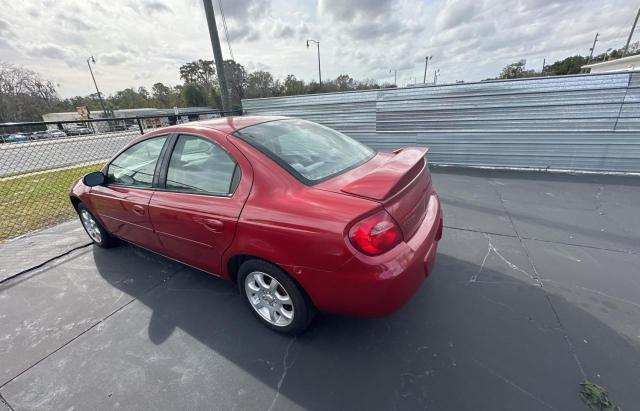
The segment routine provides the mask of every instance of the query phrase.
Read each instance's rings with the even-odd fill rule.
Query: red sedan
[[[236,283],[257,318],[270,328],[287,333],[299,333],[307,327],[316,311],[350,315],[379,316],[391,313],[408,301],[432,269],[443,224],[439,199],[433,188],[425,156],[427,149],[411,147],[388,153],[375,151],[332,129],[307,121],[282,117],[228,117],[159,129],[136,139],[108,162],[101,171],[89,174],[74,184],[70,192],[71,201],[91,239],[100,247],[110,247],[121,239]]]

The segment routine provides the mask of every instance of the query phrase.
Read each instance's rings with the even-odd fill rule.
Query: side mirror
[[[104,185],[106,182],[106,178],[104,174],[100,171],[96,171],[98,172],[93,172],[88,174],[83,177],[83,182],[86,186],[91,187],[95,186]]]

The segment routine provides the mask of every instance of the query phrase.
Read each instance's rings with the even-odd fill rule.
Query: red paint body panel
[[[144,189],[123,187],[117,186],[98,186],[91,188],[91,207],[96,210],[100,210],[99,216],[105,228],[116,236],[156,252],[164,252],[163,248],[154,232],[149,213],[148,204],[155,191]]]
[[[236,160],[243,174],[233,196],[221,197],[165,191],[105,186],[90,188],[78,180],[69,194],[85,203],[112,234],[211,273],[232,279],[234,274],[229,271],[229,260],[239,255],[261,258],[280,266],[304,289],[318,309],[333,313],[376,316],[390,313],[408,301],[431,270],[442,230],[442,214],[438,198],[433,189],[423,150],[411,148],[393,153],[379,153],[363,165],[314,186],[304,185],[272,160],[242,140],[229,134],[240,128],[281,117],[238,117],[212,120],[174,126],[152,132],[131,143],[154,136],[171,133],[198,134],[220,145]],[[377,256],[367,256],[356,250],[348,239],[349,228],[356,222],[384,209],[399,223],[404,240],[389,251]],[[145,208],[142,216],[133,209]]]
[[[394,312],[409,300],[429,274],[434,264],[437,250],[437,235],[443,219],[438,196],[432,191],[427,213],[416,233],[410,241],[401,243],[389,252],[379,256],[372,257],[357,253],[353,259],[339,269],[331,272],[311,269],[304,270],[296,278],[307,291],[318,309],[325,312],[365,316],[382,316]]]

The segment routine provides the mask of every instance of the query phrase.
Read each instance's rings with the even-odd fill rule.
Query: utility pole
[[[596,45],[599,33],[596,33],[593,44],[592,48],[590,50],[590,55],[588,60],[587,63],[588,64],[591,60],[592,59],[595,47],[595,45]]]
[[[440,71],[441,70],[437,69],[434,72],[434,80],[433,84],[436,85],[437,83],[437,78]]]
[[[389,71],[390,73],[393,72],[394,74],[394,85],[397,89],[397,70],[395,69]]]
[[[315,40],[309,39],[306,42],[306,47],[309,48],[309,42],[312,42],[316,44],[317,48],[318,67],[319,79],[319,83],[320,89],[322,86],[321,74],[320,55],[320,42]]]
[[[206,17],[215,61],[218,79],[222,96],[223,111],[226,116],[231,112],[231,102],[225,75],[224,70],[224,64],[222,56],[220,42],[217,29],[214,12],[212,4],[212,0],[203,0]]]
[[[103,100],[100,92],[98,88],[96,80],[91,67],[90,62],[93,62],[95,65],[95,60],[93,56],[91,56],[86,60],[90,71],[98,96],[102,109],[103,109],[104,117],[107,118],[109,117]]]
[[[622,57],[625,57],[628,51],[628,48],[638,21],[638,20],[640,16],[640,8],[639,8],[637,13],[629,35],[626,43]]]
[[[429,60],[432,59],[432,56],[428,56],[426,57],[425,58],[425,67],[423,79],[423,83],[426,83],[426,78],[428,63]]]
[[[544,71],[546,64],[546,58],[543,58],[542,69],[541,74],[544,75]]]

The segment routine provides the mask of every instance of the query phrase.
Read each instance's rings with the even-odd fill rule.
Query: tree
[[[162,108],[166,108],[179,107],[183,105],[180,94],[182,86],[171,87],[167,86],[162,83],[158,82],[153,85],[151,89],[151,95],[150,100],[154,107]]]
[[[124,109],[143,108],[149,106],[149,102],[145,95],[148,97],[148,92],[142,87],[137,91],[132,88],[127,88],[116,93],[107,100],[112,105],[113,109]]]
[[[179,69],[181,79],[186,83],[194,83],[206,86],[212,86],[215,81],[215,68],[213,60],[205,60],[199,59],[199,60],[184,64]]]
[[[193,82],[185,84],[181,91],[181,95],[184,102],[186,106],[191,107],[205,106],[207,103],[207,89],[203,86]]]
[[[551,76],[562,75],[577,74],[582,72],[582,66],[587,64],[587,58],[582,56],[577,55],[575,56],[571,56],[559,61],[557,61],[550,65],[545,66],[544,70],[542,74]]]
[[[341,74],[336,78],[335,83],[336,87],[338,91],[343,91],[354,90],[355,88],[355,82],[353,78],[346,74]]]
[[[166,108],[171,106],[172,100],[172,90],[167,86],[160,82],[153,84],[151,91],[152,97],[156,102],[159,108]]]
[[[247,85],[247,73],[244,67],[233,60],[225,60],[224,65],[225,77],[230,86],[229,88],[231,95],[232,105],[235,107],[241,107],[241,99],[244,98]]]
[[[503,68],[498,78],[501,79],[511,79],[529,77],[533,77],[541,74],[536,72],[533,70],[526,70],[525,66],[527,61],[523,59],[517,62],[508,65]]]
[[[377,83],[378,82],[373,79],[365,79],[361,81],[357,81],[356,84],[355,89],[358,90],[379,89],[380,88],[390,88],[395,87],[395,85],[388,83],[381,84]]]
[[[9,63],[0,62],[0,122],[7,122],[40,120],[43,113],[59,108],[62,104],[58,96],[54,85],[51,81],[43,79],[38,73]]]
[[[296,95],[305,94],[306,90],[305,83],[303,80],[298,80],[295,75],[289,73],[286,77],[282,85],[282,93],[285,95]]]
[[[247,79],[246,96],[250,98],[263,97],[269,97],[275,94],[274,91],[276,90],[273,76],[269,72],[263,71],[256,71],[248,75]]]
[[[150,95],[146,88],[142,86],[141,85],[138,89],[137,93],[138,93],[140,97],[146,100],[150,100]]]

